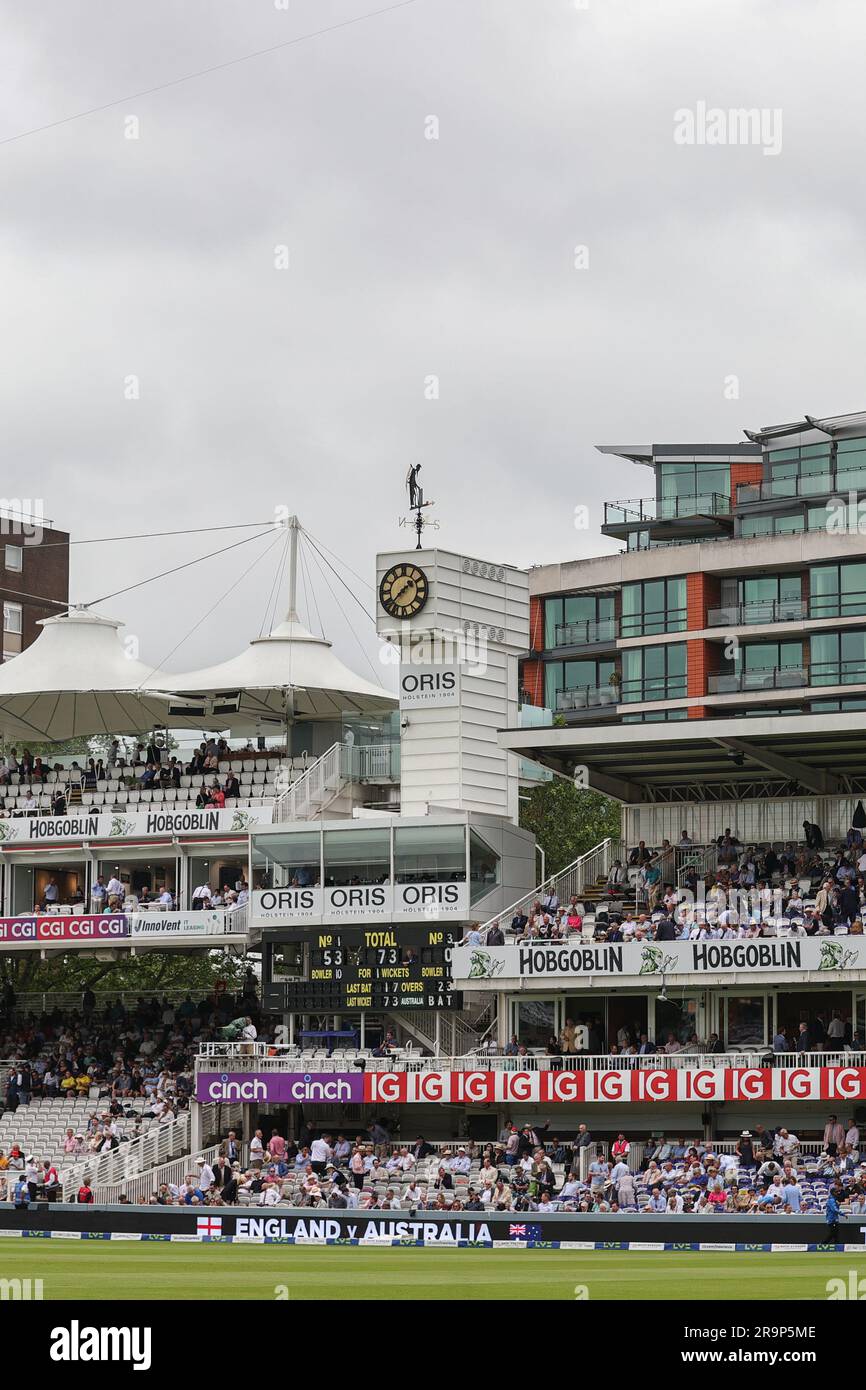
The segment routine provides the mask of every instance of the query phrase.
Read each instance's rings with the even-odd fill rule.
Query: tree
[[[534,834],[546,857],[546,873],[548,877],[557,874],[569,864],[608,837],[618,837],[621,833],[621,815],[619,803],[589,789],[577,789],[571,781],[555,776],[550,782],[538,784],[520,804],[520,825]]]
[[[17,994],[28,993],[75,992],[90,988],[95,991],[139,993],[175,989],[188,990],[194,994],[211,992],[218,980],[224,980],[229,991],[241,988],[247,962],[242,957],[225,952],[209,950],[192,953],[177,951],[151,951],[135,957],[130,955],[110,961],[95,959],[95,953],[84,951],[56,955],[43,962],[37,952],[15,952],[0,956],[0,984],[10,983]]]

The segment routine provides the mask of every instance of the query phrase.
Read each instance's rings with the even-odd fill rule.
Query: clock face
[[[423,571],[411,563],[401,563],[393,567],[386,573],[381,582],[379,592],[380,603],[385,612],[396,618],[411,618],[423,608],[429,596],[428,581]]]

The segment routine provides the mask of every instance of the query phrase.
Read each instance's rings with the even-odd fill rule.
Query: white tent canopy
[[[289,586],[286,618],[265,637],[254,639],[240,655],[214,666],[176,676],[155,675],[148,684],[189,697],[206,699],[208,712],[223,720],[223,727],[236,731],[265,733],[301,720],[338,720],[345,714],[369,715],[390,711],[398,704],[396,698],[384,689],[357,676],[339,660],[326,638],[313,636],[299,621],[296,609],[299,522],[296,515],[288,519],[289,563]]]
[[[242,653],[218,665],[179,675],[155,674],[149,684],[192,698],[205,698],[214,720],[226,728],[262,726],[262,733],[268,732],[265,726],[312,719],[338,719],[345,714],[376,714],[394,709],[397,702],[393,694],[359,677],[341,662],[326,639],[314,636],[291,614],[267,636],[252,640]]]
[[[105,733],[143,733],[167,723],[168,698],[150,680],[153,669],[128,655],[119,633],[121,623],[97,616],[84,609],[73,609],[67,613],[40,621],[41,632],[34,643],[13,659],[0,665],[0,730],[7,741],[16,739],[53,742]],[[194,705],[189,712],[172,714],[172,726],[200,729],[207,725]]]

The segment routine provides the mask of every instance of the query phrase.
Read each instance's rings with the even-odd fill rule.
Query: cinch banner
[[[455,985],[471,986],[473,981],[495,980],[498,988],[535,980],[544,985],[554,978],[597,976],[637,980],[670,976],[705,976],[738,972],[773,972],[810,971],[822,974],[839,971],[866,970],[866,937],[845,936],[832,938],[784,937],[729,940],[603,943],[540,942],[489,947],[459,947],[453,953],[452,969]]]
[[[35,942],[51,943],[66,942],[97,942],[130,937],[130,923],[128,918],[120,913],[102,916],[87,915],[83,916],[54,915],[26,918],[0,918],[0,942],[16,943]]]
[[[253,1103],[258,1105],[328,1103],[361,1104],[365,1098],[364,1076],[361,1072],[345,1073],[276,1073],[239,1073],[199,1074],[196,1080],[196,1099],[203,1103]]]
[[[641,1103],[656,1102],[701,1104],[728,1101],[832,1101],[852,1105],[866,1099],[866,1068],[719,1068],[538,1071],[481,1071],[326,1073],[310,1074],[264,1073],[199,1074],[195,1087],[198,1102],[242,1102],[260,1105],[322,1102],[384,1104],[447,1103],[458,1104]]]

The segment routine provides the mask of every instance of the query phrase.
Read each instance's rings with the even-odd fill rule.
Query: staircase
[[[446,1057],[462,1057],[478,1050],[495,1029],[496,1011],[495,999],[487,999],[475,1008],[469,1007],[460,1012],[427,1010],[416,1013],[409,1011],[392,1012],[387,1015],[389,1021],[419,1041],[424,1048],[436,1055]],[[439,1040],[437,1048],[436,1033],[436,1018],[439,1022]]]
[[[274,803],[273,820],[277,822],[312,820],[320,816],[340,795],[351,784],[352,750],[347,745],[337,742],[308,767]]]
[[[606,897],[605,888],[611,866],[618,858],[625,866],[626,848],[619,838],[608,838],[549,878],[504,910],[483,924],[481,930],[485,930],[496,921],[507,923],[521,908],[527,910],[546,893],[553,889],[562,905],[567,905],[573,896],[588,910],[594,910],[598,903]],[[626,883],[623,890],[623,898],[634,894]]]

